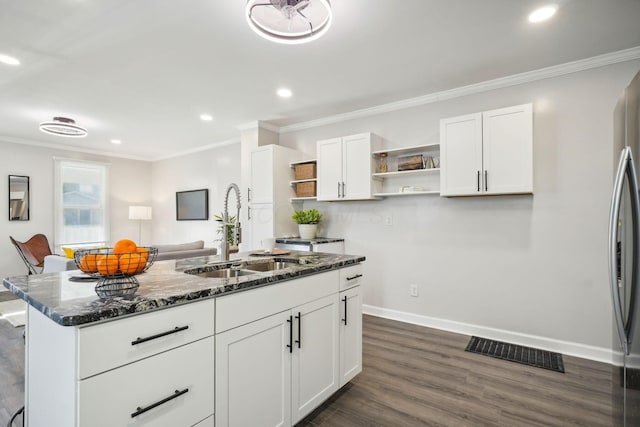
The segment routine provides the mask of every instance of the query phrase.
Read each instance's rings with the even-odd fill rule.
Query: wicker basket
[[[316,163],[305,163],[303,164],[299,164],[295,165],[295,180],[313,179],[316,178]]]
[[[316,197],[316,184],[315,180],[310,182],[304,182],[296,184],[296,197]]]

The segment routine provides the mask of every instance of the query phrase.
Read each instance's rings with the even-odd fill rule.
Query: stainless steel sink
[[[278,261],[272,260],[268,260],[270,261],[252,262],[243,267],[247,270],[250,270],[260,272],[265,272],[272,271],[281,270],[301,265],[297,262]]]
[[[196,275],[200,277],[207,278],[232,278],[254,274],[256,274],[253,271],[239,270],[228,268],[221,269],[217,269],[208,271],[194,273],[187,271],[185,273]]]

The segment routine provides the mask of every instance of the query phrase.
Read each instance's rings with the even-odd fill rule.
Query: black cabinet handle
[[[180,327],[176,327],[172,330],[164,332],[154,335],[147,337],[141,338],[139,337],[135,340],[131,342],[131,345],[135,345],[143,343],[152,340],[169,335],[182,331],[186,330],[190,327],[188,326],[184,326]]]
[[[287,321],[289,324],[289,344],[285,347],[289,348],[289,352],[292,353],[293,351],[293,324],[292,326],[293,321],[293,317],[291,314],[287,320]]]
[[[488,175],[486,169],[484,172],[484,180],[485,188],[485,192],[488,191]]]
[[[349,281],[359,278],[363,276],[363,274],[357,274],[357,275],[349,277],[346,278],[347,281]]]
[[[347,325],[347,296],[345,296],[342,301],[344,302],[344,317],[342,320],[344,323],[344,325]]]
[[[249,205],[248,210],[248,220],[251,220],[251,208]]]
[[[187,393],[190,389],[186,388],[182,390],[175,390],[174,394],[148,406],[143,408],[138,406],[137,409],[131,416],[133,418],[146,412],[157,407],[178,397],[182,395]]]
[[[480,192],[480,172],[478,169],[477,174],[477,191]]]
[[[247,201],[250,202],[251,202],[251,189],[249,188],[247,188]]]
[[[296,344],[297,342],[299,350],[301,347],[301,314],[299,311],[298,314],[296,317],[296,318],[298,321],[298,339],[296,340]]]

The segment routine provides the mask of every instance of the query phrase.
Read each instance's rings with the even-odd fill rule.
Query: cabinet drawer
[[[214,299],[204,301],[176,306],[98,325],[79,329],[79,358],[78,377],[82,379],[153,355],[214,334]]]
[[[340,290],[347,289],[362,284],[363,270],[362,264],[357,264],[352,266],[351,266],[340,269]]]
[[[78,425],[95,427],[130,426],[165,426],[169,427],[192,426],[214,413],[214,338],[210,337],[119,368],[79,382],[78,394],[79,398]]]

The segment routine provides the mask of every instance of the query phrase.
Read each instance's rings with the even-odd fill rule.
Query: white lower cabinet
[[[356,335],[362,331],[360,286],[361,266],[352,266],[220,298],[216,302],[216,426],[290,426],[296,424],[361,371],[361,337]],[[342,295],[347,296],[347,325],[341,326],[341,320],[344,316],[340,299]],[[342,281],[352,287],[340,293]]]
[[[362,303],[361,286],[356,286],[340,293],[340,369],[340,376],[339,387],[343,386],[351,380],[362,371]]]
[[[80,381],[78,389],[78,425],[95,427],[130,426],[192,426],[214,413],[214,373],[211,356],[214,352],[214,337],[209,337],[134,363]],[[114,390],[118,392],[105,393]]]
[[[216,356],[215,360],[217,376],[215,385],[216,415],[216,425],[221,426],[291,426],[291,397],[290,393],[291,359],[288,347],[291,328],[289,321],[291,316],[288,310],[216,335]]]
[[[334,294],[316,301],[305,304],[294,309],[292,314],[294,327],[293,336],[294,344],[292,354],[292,420],[294,424],[298,422],[339,389],[339,354],[338,295]]]
[[[216,422],[218,426],[289,426],[297,423],[336,391],[339,387],[339,362],[338,295],[334,294],[216,335]],[[247,410],[247,402],[251,402],[251,410]]]

